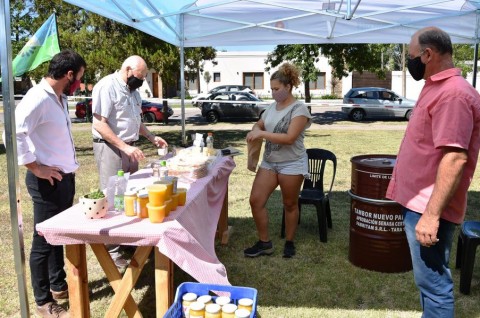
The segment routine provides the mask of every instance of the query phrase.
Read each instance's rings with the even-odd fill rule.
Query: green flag
[[[44,62],[52,59],[54,55],[60,52],[57,30],[55,13],[54,12],[26,44],[12,62],[13,76],[21,76],[26,72],[34,69]]]

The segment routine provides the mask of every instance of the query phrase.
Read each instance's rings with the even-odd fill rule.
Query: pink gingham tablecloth
[[[214,243],[217,226],[228,184],[229,176],[236,165],[231,157],[223,157],[218,160],[214,166],[210,168],[209,174],[205,177],[186,185],[180,182],[180,186],[188,186],[186,206],[179,207],[166,218],[163,223],[151,223],[148,218],[128,217],[119,212],[109,211],[104,219],[87,219],[82,213],[78,204],[47,220],[37,225],[37,231],[43,235],[50,244],[55,245],[84,244],[95,243],[146,246],[157,246],[160,252],[165,255],[186,272],[200,282],[205,283],[229,285],[226,269],[218,259],[215,252]],[[142,169],[130,177],[128,187],[152,184],[151,169]]]

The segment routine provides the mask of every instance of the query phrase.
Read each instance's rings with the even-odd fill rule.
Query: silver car
[[[361,121],[366,118],[387,117],[392,117],[409,119],[416,101],[403,98],[394,92],[385,88],[371,87],[363,87],[359,88],[352,88],[344,97],[343,101],[342,112],[348,115],[351,120],[356,121]]]

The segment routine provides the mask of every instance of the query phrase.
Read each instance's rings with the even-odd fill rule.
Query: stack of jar
[[[153,173],[158,173],[158,177],[154,184],[147,186],[146,189],[142,189],[137,192],[127,190],[122,195],[123,210],[124,210],[126,216],[137,216],[141,218],[149,218],[152,223],[161,223],[170,211],[176,210],[177,206],[184,206],[186,202],[186,198],[187,188],[177,188],[177,177],[169,177],[166,168],[165,162],[162,162],[158,167],[160,171]],[[155,166],[151,168],[155,170]]]
[[[238,300],[238,306],[232,303],[230,297],[222,296],[216,297],[215,302],[212,301],[212,296],[208,295],[204,295],[199,297],[194,293],[185,293],[182,297],[182,307],[183,317],[190,318],[247,318],[251,315],[253,304],[253,300],[249,298],[243,298]]]

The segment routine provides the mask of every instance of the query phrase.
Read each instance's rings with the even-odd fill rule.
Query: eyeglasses
[[[423,55],[424,54],[426,49],[423,49],[420,53],[420,54],[414,57],[412,57],[408,56],[408,59],[411,60],[412,60]]]
[[[146,75],[141,74],[141,77],[138,77],[138,76],[134,74],[134,76],[141,80],[145,80],[146,79]],[[131,68],[132,74],[133,72],[134,71],[138,69],[136,68]]]

